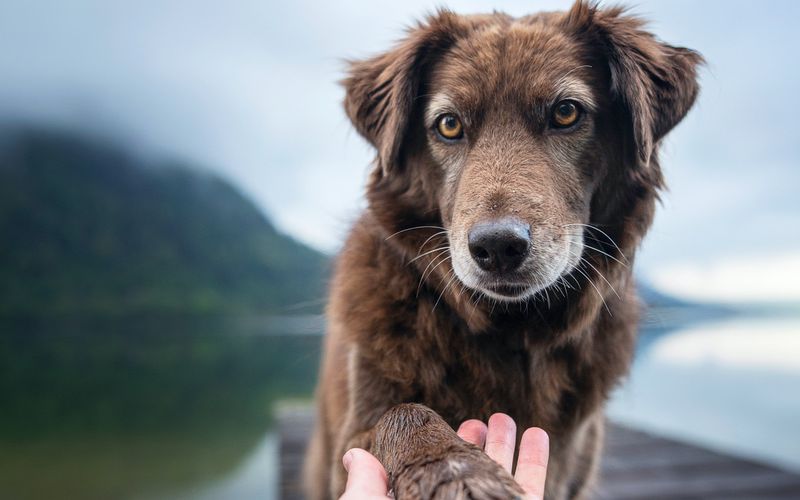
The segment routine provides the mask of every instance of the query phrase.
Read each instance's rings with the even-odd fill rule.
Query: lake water
[[[162,318],[131,318],[120,320],[71,320],[0,323],[0,498],[142,499],[189,500],[277,498],[276,438],[270,431],[270,408],[279,399],[308,397],[315,382],[321,324],[314,318],[230,320]],[[645,329],[630,380],[618,390],[609,406],[609,415],[618,421],[800,470],[800,318],[736,317],[669,330],[662,327]]]
[[[609,406],[608,413],[612,419],[661,434],[693,442],[729,453],[760,459],[793,470],[800,471],[800,317],[738,317],[684,327],[660,336],[639,354],[628,381],[616,393]]]
[[[315,384],[320,336],[302,334],[320,330],[320,322],[302,318],[235,321],[213,319],[149,318],[127,318],[123,320],[79,319],[0,323],[0,499],[93,499],[272,498],[275,483],[274,440],[269,434],[272,404],[281,398],[308,397]]]

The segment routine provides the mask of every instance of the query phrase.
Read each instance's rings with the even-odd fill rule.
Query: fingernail
[[[343,464],[345,469],[349,474],[349,470],[352,459],[352,450],[348,450],[344,455],[342,459]]]

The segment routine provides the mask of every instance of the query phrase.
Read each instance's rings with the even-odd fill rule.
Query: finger
[[[496,413],[489,418],[486,439],[485,450],[488,455],[503,467],[510,473],[512,468],[514,454],[516,435],[516,425],[512,418],[507,415],[500,413]]]
[[[524,433],[521,439],[519,454],[516,471],[515,479],[526,493],[526,499],[535,500],[541,500],[544,495],[545,483],[549,453],[549,438],[546,432],[539,428],[529,428]]]
[[[463,440],[482,448],[484,447],[487,431],[487,427],[483,422],[473,419],[465,421],[461,424],[457,432],[457,433]]]
[[[384,468],[378,460],[368,452],[362,449],[354,448],[345,453],[343,457],[343,463],[345,468],[348,472],[348,476],[345,493],[349,493],[356,498],[362,498],[368,496],[386,496],[388,493],[388,479]]]

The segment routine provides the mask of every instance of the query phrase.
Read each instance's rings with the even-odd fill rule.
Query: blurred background
[[[0,498],[150,499],[275,498],[277,477],[273,413],[278,405],[311,400],[324,322],[321,317],[331,260],[363,203],[362,191],[373,153],[351,128],[341,109],[343,61],[388,49],[405,27],[437,6],[430,2],[306,1],[152,2],[4,0],[0,4]],[[648,307],[633,373],[610,402],[609,414],[617,421],[800,471],[800,206],[800,131],[796,114],[800,2],[644,0],[634,6],[661,39],[698,50],[708,59],[697,106],[664,143],[662,157],[669,188],[635,268]],[[500,9],[518,15],[544,9],[568,9],[571,1],[450,1],[447,5],[462,14]]]

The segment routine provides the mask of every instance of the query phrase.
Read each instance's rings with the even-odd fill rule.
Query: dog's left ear
[[[621,105],[627,118],[633,141],[636,162],[641,166],[648,165],[658,143],[687,113],[698,95],[697,68],[705,61],[698,53],[689,49],[671,46],[661,42],[642,28],[645,23],[639,18],[623,14],[622,8],[599,9],[586,1],[578,0],[565,17],[565,26],[579,36],[587,38],[590,43],[601,48],[608,62],[611,79],[611,92]]]
[[[402,160],[400,153],[407,133],[415,99],[419,95],[425,73],[433,60],[449,48],[465,28],[456,14],[446,10],[442,10],[408,31],[407,37],[390,51],[369,59],[350,62],[349,76],[342,81],[346,91],[344,105],[345,111],[359,133],[377,149],[380,170],[384,176]]]

